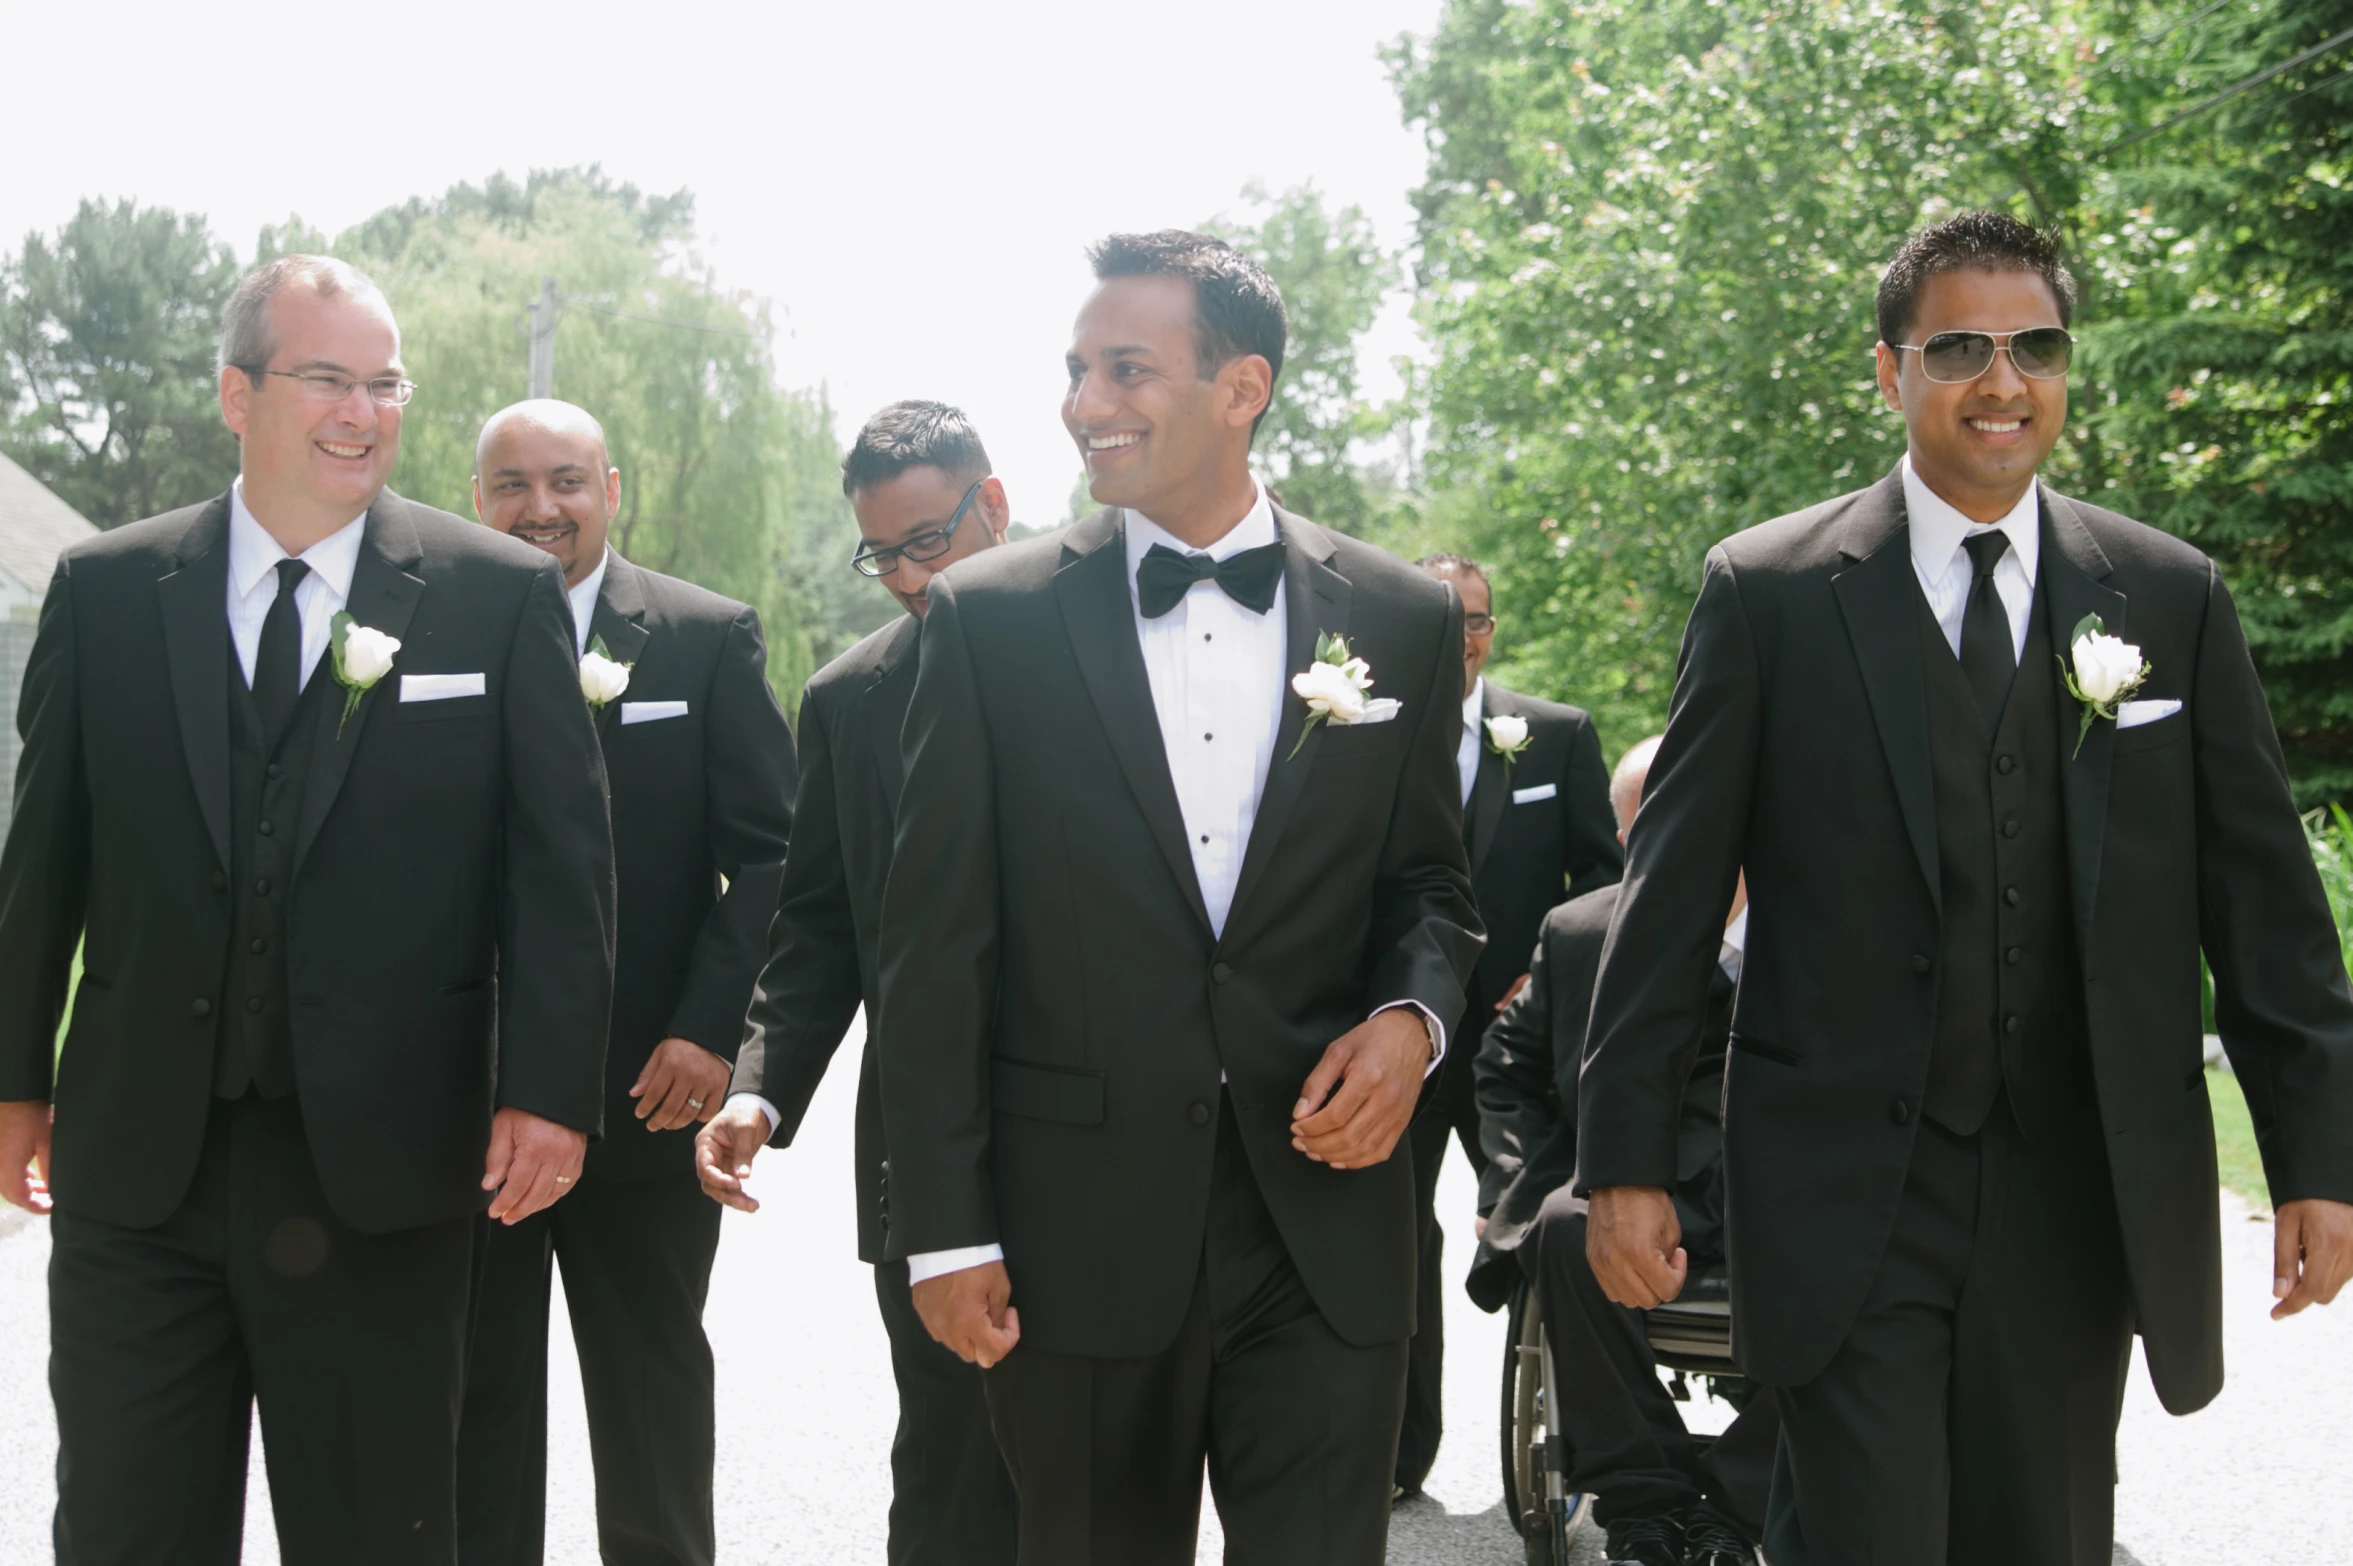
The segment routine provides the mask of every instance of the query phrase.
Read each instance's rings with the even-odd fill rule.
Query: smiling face
[[[1898,352],[1884,342],[1876,350],[1882,398],[1906,418],[1911,463],[1928,487],[1974,521],[1997,522],[2019,501],[2062,432],[2068,407],[2066,379],[2038,379],[2021,376],[2007,352],[1997,353],[1985,373],[1967,383],[1940,383],[1927,378],[1918,352]],[[1976,331],[1996,334],[2063,325],[2058,301],[2049,284],[2036,272],[1956,269],[1931,276],[1923,287],[1904,341],[1920,345],[1942,331]]]
[[[474,493],[476,513],[490,526],[552,554],[559,562],[568,586],[578,586],[604,557],[610,521],[618,508],[621,491],[619,472],[610,465],[601,429],[584,414],[563,404],[527,404],[498,415],[484,432],[478,448]]]
[[[315,396],[306,383],[278,374],[252,374],[231,365],[220,372],[220,397],[224,420],[240,440],[245,501],[266,528],[316,536],[345,524],[372,505],[395,465],[403,409],[376,403],[363,383],[334,403]],[[273,350],[264,368],[285,373],[334,372],[359,380],[402,375],[398,329],[383,299],[371,293],[345,291],[325,296],[312,287],[289,287],[270,299],[267,308]]]
[[[944,553],[924,562],[901,554],[892,571],[878,579],[909,613],[921,618],[928,610],[927,589],[933,577],[957,561],[1003,541],[1011,518],[1002,482],[977,474],[951,473],[922,462],[877,483],[861,486],[849,497],[860,528],[860,552],[896,547],[947,527],[968,489],[979,484]]]

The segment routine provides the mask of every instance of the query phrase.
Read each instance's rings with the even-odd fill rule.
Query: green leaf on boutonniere
[[[388,673],[402,645],[399,640],[381,631],[359,625],[349,611],[339,611],[331,618],[329,649],[334,679],[347,690],[336,733],[337,742],[365,694]]]

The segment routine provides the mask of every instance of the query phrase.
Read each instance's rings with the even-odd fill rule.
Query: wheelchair
[[[1534,1290],[1524,1277],[1516,1280],[1509,1298],[1500,1424],[1505,1508],[1523,1542],[1527,1566],[1567,1566],[1571,1543],[1590,1518],[1593,1497],[1568,1490],[1569,1453],[1551,1417],[1560,1404],[1553,1364]],[[1737,1409],[1745,1405],[1753,1390],[1733,1359],[1729,1285],[1721,1263],[1692,1274],[1678,1299],[1645,1313],[1647,1337],[1660,1368],[1671,1373],[1669,1392],[1679,1402],[1691,1401],[1691,1379],[1700,1379],[1706,1392]],[[1693,1439],[1704,1452],[1714,1438],[1700,1434]]]

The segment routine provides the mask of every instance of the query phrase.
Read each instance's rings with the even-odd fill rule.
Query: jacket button
[[[207,1017],[212,1012],[212,1004],[208,998],[197,998],[192,1002],[191,1011],[192,1016],[199,1018]]]
[[[1194,1101],[1187,1110],[1188,1119],[1195,1127],[1204,1126],[1210,1121],[1210,1112],[1206,1104]]]
[[[266,765],[265,770],[266,777],[273,780],[280,778],[283,770],[280,764],[272,762]]]
[[[225,891],[227,886],[227,878],[224,872],[217,871],[212,874],[211,881],[212,886],[215,891]]]
[[[261,997],[249,997],[246,1003],[246,1009],[249,1013],[258,1014],[263,1010],[264,1003]]]
[[[255,955],[260,955],[265,953],[267,949],[267,942],[262,938],[256,937],[249,942],[249,951]]]
[[[266,897],[270,894],[271,884],[267,878],[258,878],[254,884],[255,895]]]
[[[2022,900],[2022,894],[2016,886],[2005,888],[2003,895],[2006,905],[2013,907],[2019,906]]]
[[[1218,962],[1212,966],[1211,975],[1214,982],[1221,985],[1230,981],[1234,972],[1230,965],[1223,962]]]
[[[257,829],[260,835],[266,837],[271,836],[274,831],[273,824],[267,819],[259,820]]]
[[[1916,954],[1911,959],[1911,967],[1914,974],[1925,976],[1931,971],[1932,965],[1931,961],[1926,955]]]
[[[2016,946],[2008,947],[2004,955],[2006,963],[2016,966],[2022,959],[2022,948]]]
[[[2016,817],[2005,819],[2002,826],[2002,831],[2005,838],[2015,838],[2020,830],[2020,824]]]
[[[1996,770],[2005,775],[2012,773],[2016,767],[2015,759],[2011,756],[2005,754],[1998,757],[1996,761]]]
[[[1911,1110],[1907,1102],[1900,1097],[1891,1101],[1888,1112],[1891,1122],[1899,1127],[1906,1124],[1910,1118]]]
[[[2011,1014],[2005,1018],[2004,1026],[2005,1032],[2010,1035],[2015,1036],[2022,1032],[2022,1020],[2015,1014]]]

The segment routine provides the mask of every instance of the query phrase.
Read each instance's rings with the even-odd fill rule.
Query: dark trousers
[[[930,1337],[912,1303],[905,1262],[890,1262],[874,1268],[876,1294],[890,1344],[900,1412],[891,1452],[893,1484],[887,1557],[889,1566],[1012,1566],[1017,1552],[1016,1494],[991,1428],[981,1372]]]
[[[1452,1040],[1433,1095],[1409,1127],[1408,1142],[1415,1167],[1417,1239],[1417,1332],[1410,1345],[1406,1404],[1394,1476],[1396,1485],[1418,1493],[1433,1466],[1443,1433],[1444,1307],[1447,1281],[1443,1266],[1444,1234],[1436,1213],[1436,1194],[1450,1137],[1458,1139],[1475,1172],[1483,1172],[1487,1161],[1479,1143],[1479,1119],[1474,1095],[1470,1053],[1478,1043],[1465,1018],[1464,1036]]]
[[[1962,1138],[1923,1121],[1885,1257],[1856,1322],[1826,1372],[1804,1385],[1774,1389],[1784,1421],[1765,1544],[1777,1566],[2107,1566],[2112,1550],[2116,1428],[2125,1384],[2131,1331],[2129,1293],[2102,1134],[2087,1088],[2072,1115],[2057,1115],[2030,1146],[2002,1102],[1978,1134]]]
[[[580,1366],[594,1468],[600,1554],[609,1566],[703,1566],[713,1560],[714,1371],[701,1317],[724,1210],[703,1194],[691,1172],[636,1180],[605,1180],[591,1173],[555,1205],[512,1227],[492,1225],[477,1306],[459,1449],[459,1556],[465,1566],[537,1566],[544,1553],[547,1373],[551,1264],[559,1261]]]
[[[60,1566],[234,1566],[240,1555],[251,1418],[258,1401],[280,1556],[290,1566],[448,1565],[454,1558],[453,1466],[468,1297],[481,1225],[470,1218],[382,1235],[361,1234],[338,1222],[323,1196],[295,1101],[215,1101],[193,1182],[179,1209],[155,1228],[132,1231],[61,1211],[52,1219],[50,1376],[59,1435],[54,1546]]]
[[[1020,1497],[1020,1566],[1189,1566],[1195,1555],[1204,1460],[1224,1531],[1228,1566],[1381,1566],[1386,1551],[1390,1479],[1403,1403],[1406,1343],[1351,1346],[1327,1326],[1300,1279],[1251,1175],[1229,1102],[1222,1109],[1202,1263],[1186,1317],[1174,1343],[1154,1356],[1115,1360],[1053,1353],[1024,1344],[984,1376],[994,1427]]]
[[[1780,1427],[1773,1397],[1759,1390],[1704,1455],[1688,1431],[1676,1403],[1659,1378],[1641,1313],[1609,1301],[1586,1259],[1587,1204],[1564,1187],[1548,1198],[1516,1251],[1542,1312],[1561,1396],[1556,1418],[1570,1452],[1569,1490],[1595,1495],[1594,1516],[1605,1526],[1621,1518],[1684,1510],[1703,1498],[1755,1539],[1761,1537]]]

